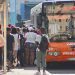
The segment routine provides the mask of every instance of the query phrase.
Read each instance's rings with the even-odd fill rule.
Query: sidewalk
[[[67,72],[64,70],[48,70],[47,72],[47,69],[45,73],[44,74],[42,69],[40,73],[39,73],[35,67],[25,67],[27,68],[17,69],[11,69],[11,71],[6,73],[7,74],[3,74],[3,71],[0,70],[0,75],[71,75],[75,75],[75,71],[69,70],[67,70]],[[73,74],[71,74],[71,73],[72,73]]]
[[[27,67],[23,69],[11,69],[11,71],[6,73],[6,74],[3,75],[53,75],[47,71],[46,71],[44,74],[42,69],[40,72],[40,74],[35,67]]]
[[[3,70],[0,70],[0,75],[3,75]]]

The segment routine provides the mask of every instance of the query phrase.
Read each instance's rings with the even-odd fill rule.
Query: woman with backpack
[[[41,33],[40,43],[39,41],[35,41],[38,42],[38,46],[36,50],[36,57],[38,70],[40,73],[40,62],[43,68],[43,72],[45,72],[46,65],[46,61],[45,57],[46,55],[46,51],[48,48],[48,44],[49,40],[48,42],[48,36],[47,36],[44,28],[41,28],[41,31],[42,35]]]

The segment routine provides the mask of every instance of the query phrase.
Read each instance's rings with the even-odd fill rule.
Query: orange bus
[[[49,45],[49,49],[47,50],[46,61],[47,63],[54,62],[59,62],[74,61],[75,63],[75,1],[69,0],[62,1],[62,0],[60,1],[49,1],[43,2],[37,5],[31,9],[31,21],[34,26],[40,28],[40,27],[44,27],[45,28],[47,33],[49,36],[50,40]]]

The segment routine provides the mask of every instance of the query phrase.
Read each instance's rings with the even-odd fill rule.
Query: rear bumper
[[[46,62],[75,62],[75,57],[63,58],[65,57],[46,57]]]

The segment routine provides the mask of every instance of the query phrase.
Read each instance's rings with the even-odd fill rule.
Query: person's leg
[[[0,71],[2,68],[2,56],[0,54]]]
[[[41,60],[41,52],[40,51],[36,51],[36,59],[37,63],[36,64],[39,72],[40,72],[40,68]]]
[[[29,47],[29,43],[26,43],[25,53],[26,59],[26,65],[27,65],[31,64],[29,63],[30,57],[29,59],[30,52]]]
[[[41,62],[42,61],[43,72],[45,72],[46,66],[46,57],[45,59],[46,53],[45,52],[41,52],[42,58]]]
[[[30,65],[33,65],[34,63],[34,51],[30,51]]]
[[[11,49],[9,56],[9,58],[10,62],[12,68],[13,65],[13,51]]]
[[[17,52],[17,67],[21,67],[21,62],[20,64],[21,58],[21,52],[20,48]]]
[[[29,62],[29,50],[30,49],[26,48],[26,63],[28,66]]]
[[[13,61],[14,66],[16,66],[18,62],[17,55],[17,50],[14,50],[13,56],[14,58],[14,63]]]
[[[20,66],[23,67],[24,67],[25,61],[24,63],[25,58],[24,55],[24,51],[21,51],[20,49]]]
[[[35,55],[35,44],[34,43],[30,43],[30,65],[34,65],[34,61]]]
[[[2,69],[2,58],[3,52],[2,48],[0,48],[0,69]]]
[[[7,64],[8,70],[13,67],[13,52],[11,50],[7,50]]]

